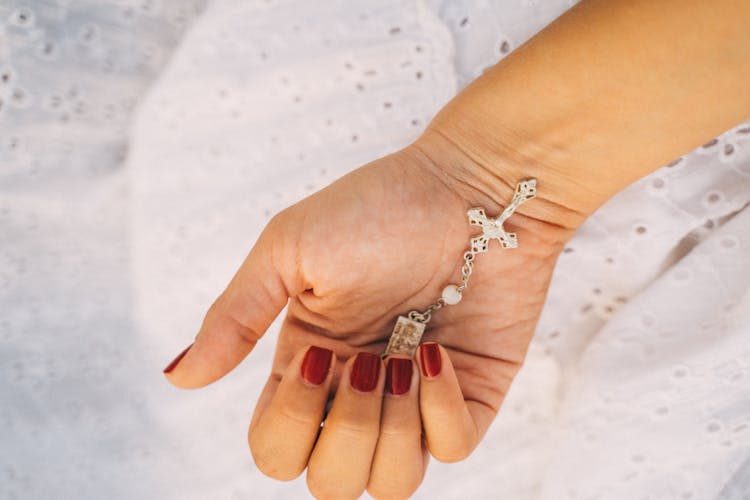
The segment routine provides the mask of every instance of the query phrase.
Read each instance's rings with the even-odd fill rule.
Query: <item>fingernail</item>
[[[386,386],[391,394],[398,395],[407,393],[410,389],[413,370],[413,365],[411,359],[395,358],[391,358],[388,362],[386,374]]]
[[[425,343],[420,346],[419,351],[421,365],[424,376],[429,377],[434,377],[440,374],[442,366],[441,354],[438,343]]]
[[[369,392],[375,389],[377,385],[381,363],[381,358],[375,354],[364,352],[360,352],[355,359],[351,370],[350,379],[350,385],[355,389],[362,392]]]
[[[179,363],[182,359],[187,353],[194,344],[191,344],[186,348],[171,361],[163,371],[164,374],[170,373]]]
[[[306,381],[313,385],[319,385],[323,383],[327,377],[330,367],[333,354],[331,350],[315,346],[310,346],[306,353],[301,366],[301,375]]]

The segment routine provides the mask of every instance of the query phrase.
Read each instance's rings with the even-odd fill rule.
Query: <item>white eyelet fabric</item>
[[[456,92],[571,6],[563,0],[428,1],[362,0],[306,2],[295,0],[202,3],[173,0],[41,1],[0,3],[0,417],[0,498],[308,499],[304,478],[285,484],[264,477],[253,465],[244,439],[252,408],[270,369],[276,324],[244,364],[223,380],[199,392],[178,391],[164,382],[160,369],[193,339],[206,308],[229,280],[270,216],[356,167],[408,144]],[[431,463],[417,499],[750,499],[750,210],[750,123],[743,123],[674,160],[616,195],[581,227],[558,260],[548,299],[526,362],[487,436],[469,460],[456,464]]]

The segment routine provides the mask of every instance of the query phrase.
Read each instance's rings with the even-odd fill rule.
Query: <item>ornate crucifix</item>
[[[504,222],[511,216],[518,206],[536,196],[536,180],[532,179],[517,184],[512,201],[496,219],[492,219],[487,217],[483,208],[472,208],[467,212],[470,225],[482,226],[483,234],[471,239],[471,249],[473,253],[482,253],[487,251],[489,247],[489,240],[496,239],[501,243],[502,249],[515,248],[518,246],[516,233],[507,233],[503,226]]]

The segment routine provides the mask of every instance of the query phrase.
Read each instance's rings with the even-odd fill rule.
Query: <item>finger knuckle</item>
[[[288,481],[294,479],[299,476],[304,469],[292,464],[286,463],[284,449],[272,442],[260,439],[251,434],[249,438],[249,445],[252,457],[257,468],[265,475],[272,478],[283,481]]]
[[[365,488],[355,488],[347,484],[339,478],[333,478],[323,474],[315,473],[314,470],[309,470],[307,477],[307,486],[312,496],[319,500],[339,500],[358,499],[361,495]]]
[[[421,433],[421,423],[418,419],[397,417],[395,418],[383,418],[380,427],[380,434],[383,436],[398,438],[407,438],[414,435],[419,436]]]
[[[330,432],[338,435],[343,439],[348,439],[360,441],[371,440],[376,439],[379,433],[379,426],[377,422],[362,422],[354,420],[338,419],[337,420],[326,424]]]
[[[279,408],[279,415],[291,425],[305,428],[316,427],[320,425],[321,419],[320,415],[309,412],[306,407],[302,408],[298,408],[288,405],[284,405]]]

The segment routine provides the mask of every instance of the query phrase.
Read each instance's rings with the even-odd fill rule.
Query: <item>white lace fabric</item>
[[[221,382],[199,392],[178,392],[162,381],[161,366],[191,340],[207,306],[223,288],[271,215],[360,165],[410,143],[450,96],[569,7],[570,1],[302,1],[212,2],[185,32],[201,2],[41,2],[0,5],[0,345],[1,498],[307,498],[304,479],[282,484],[264,477],[253,467],[244,439],[251,410],[270,369],[276,324],[246,362]],[[750,258],[750,124],[739,125],[634,184],[608,202],[580,228],[559,259],[545,308],[526,362],[488,435],[468,461],[447,465],[433,462],[415,498],[632,499],[750,499]]]

